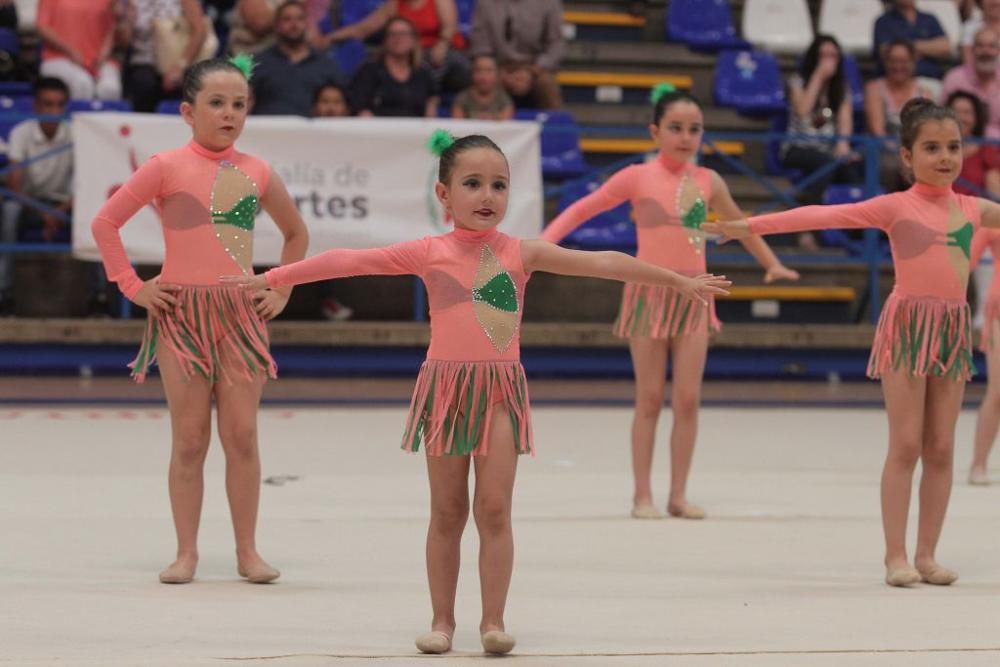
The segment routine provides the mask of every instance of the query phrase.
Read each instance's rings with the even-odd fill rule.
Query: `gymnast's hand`
[[[147,310],[158,314],[162,311],[170,310],[178,305],[177,299],[171,293],[179,292],[180,286],[160,283],[159,275],[149,280],[144,282],[142,286],[132,299],[133,302]]]
[[[253,298],[255,302],[257,312],[263,319],[268,321],[273,319],[282,312],[286,305],[290,295],[281,290],[265,288],[254,292]]]
[[[719,236],[717,243],[724,243],[731,240],[736,240],[750,237],[752,235],[749,223],[746,219],[739,219],[735,220],[710,222],[704,222],[700,228],[706,233]]]
[[[682,294],[690,299],[697,301],[707,306],[709,302],[708,298],[712,296],[729,294],[727,288],[733,284],[724,276],[718,276],[710,274],[703,274],[693,277],[682,277],[676,289]]]

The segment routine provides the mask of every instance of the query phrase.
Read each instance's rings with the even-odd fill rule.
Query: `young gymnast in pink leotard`
[[[981,225],[1000,227],[1000,205],[984,199],[956,194],[951,187],[962,166],[962,143],[958,125],[952,111],[919,97],[907,103],[902,110],[901,158],[916,180],[909,190],[874,198],[861,203],[833,206],[810,206],[754,218],[706,224],[706,231],[737,239],[749,235],[831,228],[879,228],[889,236],[895,268],[896,284],[883,308],[874,339],[868,370],[870,377],[881,379],[889,421],[889,449],[882,476],[881,495],[885,544],[886,583],[902,587],[922,581],[945,586],[958,579],[957,573],[938,564],[935,555],[951,491],[955,426],[966,382],[973,372],[971,314],[966,298],[973,233]],[[906,549],[906,527],[914,470],[918,459],[922,465],[918,537],[914,560],[911,566]]]
[[[148,325],[138,357],[132,364],[134,377],[141,382],[155,358],[159,368],[171,415],[172,451],[169,472],[169,491],[178,544],[176,560],[159,575],[163,583],[187,583],[193,579],[198,561],[197,538],[203,494],[203,466],[210,440],[212,396],[216,400],[219,434],[226,457],[226,485],[235,533],[239,574],[255,584],[272,581],[280,575],[257,552],[255,538],[261,472],[257,438],[257,410],[264,381],[277,370],[270,354],[266,322],[282,311],[291,290],[286,289],[252,292],[218,284],[219,273],[252,272],[253,228],[259,204],[272,216],[284,236],[282,263],[303,258],[307,243],[306,227],[280,179],[263,160],[237,151],[233,145],[243,128],[247,113],[249,65],[248,61],[204,60],[191,68],[185,78],[181,113],[194,132],[189,145],[153,156],[104,204],[91,225],[110,279],[116,282],[125,296],[149,311]],[[161,275],[144,283],[130,266],[119,230],[134,214],[151,203],[160,213],[166,252]]]
[[[973,458],[969,474],[969,484],[981,486],[990,484],[987,469],[988,458],[1000,427],[1000,271],[994,271],[983,309],[983,324],[979,348],[985,356],[987,364],[987,388],[979,410],[975,434]],[[977,232],[973,239],[971,251],[971,268],[977,266],[987,248],[991,249],[994,258],[1000,258],[1000,230],[983,229]]]
[[[421,276],[428,290],[431,322],[431,343],[417,379],[402,447],[412,452],[425,443],[430,484],[431,514],[426,551],[433,615],[430,632],[417,637],[416,646],[425,653],[449,652],[456,623],[454,613],[461,537],[469,514],[468,481],[470,466],[477,471],[472,509],[480,537],[480,575],[483,607],[480,628],[483,647],[488,653],[503,654],[514,648],[514,638],[505,632],[504,611],[513,563],[511,503],[518,454],[533,453],[527,385],[519,357],[519,330],[526,284],[532,272],[541,271],[671,286],[689,298],[702,301],[723,291],[729,282],[711,275],[685,276],[637,260],[622,253],[569,251],[542,240],[519,240],[496,230],[507,209],[510,171],[502,151],[485,136],[471,135],[451,143],[449,136],[437,134],[440,162],[436,194],[456,225],[454,232],[370,250],[333,250],[247,280],[242,278],[228,279],[257,289],[274,288],[339,277],[376,274]]]
[[[690,276],[706,272],[705,236],[700,227],[710,209],[726,219],[742,215],[717,172],[691,164],[701,142],[704,126],[703,112],[696,98],[662,83],[653,90],[654,114],[649,130],[659,149],[656,159],[645,164],[629,166],[613,175],[601,188],[570,206],[547,226],[542,238],[556,243],[593,216],[630,200],[637,228],[638,258]],[[668,358],[672,356],[671,486],[666,510],[670,515],[691,519],[704,519],[705,510],[687,500],[686,490],[697,434],[701,389],[709,336],[720,328],[713,306],[706,310],[669,287],[626,283],[613,334],[629,340],[635,378],[635,409],[631,434],[634,487],[632,517],[653,519],[666,517],[653,503],[651,477],[656,427],[663,405]],[[766,270],[764,281],[799,278],[797,273],[784,267],[763,240],[754,236],[744,244]]]

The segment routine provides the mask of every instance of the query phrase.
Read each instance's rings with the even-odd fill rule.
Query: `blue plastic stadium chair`
[[[384,0],[341,0],[340,7],[340,25],[343,26],[357,23],[381,5]]]
[[[829,205],[855,203],[869,199],[865,195],[863,186],[852,185],[834,184],[827,187],[823,196],[823,204]],[[820,230],[820,238],[824,246],[838,247],[843,248],[853,255],[859,256],[864,254],[864,241],[853,238],[845,230],[839,229]],[[887,255],[889,251],[886,239],[882,238],[880,242],[880,254]],[[883,194],[881,187],[875,195]]]
[[[93,111],[98,112],[102,111],[115,112],[131,112],[132,108],[131,103],[126,100],[96,100],[70,99],[68,106],[68,113]]]
[[[33,89],[31,83],[24,81],[0,81],[0,96],[8,96],[12,97],[21,96],[33,96]]]
[[[848,54],[844,54],[843,59],[843,67],[846,79],[851,91],[852,106],[855,113],[862,113],[864,109],[864,84],[855,58]]]
[[[464,35],[470,35],[472,20],[474,12],[476,0],[456,0],[458,15],[459,31]]]
[[[515,119],[537,121],[541,123],[541,162],[543,177],[556,179],[574,177],[586,173],[587,169],[580,146],[580,131],[572,115],[565,111],[540,111],[523,109],[515,112]]]
[[[734,108],[745,114],[766,114],[784,112],[787,107],[787,102],[780,70],[777,59],[771,53],[743,50],[732,50],[719,53],[715,71],[714,92],[716,104]]]
[[[567,245],[590,249],[603,249],[634,250],[637,243],[635,226],[630,218],[630,204],[624,203],[615,208],[595,216],[568,235],[562,242]],[[567,183],[560,196],[558,206],[560,212],[600,187],[600,180],[581,180]]]
[[[331,49],[331,54],[339,69],[342,75],[345,79],[349,79],[361,66],[368,58],[367,50],[363,42],[359,40],[351,39],[353,40],[346,40],[335,45]]]
[[[14,126],[27,119],[26,114],[34,114],[34,109],[33,98],[29,96],[14,96],[0,95],[0,137],[5,143]]]
[[[738,35],[733,23],[728,0],[671,0],[666,19],[666,30],[668,39],[684,43],[693,48],[708,50],[739,49],[748,48],[749,44]]]
[[[154,111],[159,114],[175,115],[180,113],[180,109],[181,99],[169,99],[165,100],[161,100]]]
[[[0,51],[4,51],[13,57],[17,57],[20,52],[20,44],[18,36],[16,32],[8,28],[0,28]]]

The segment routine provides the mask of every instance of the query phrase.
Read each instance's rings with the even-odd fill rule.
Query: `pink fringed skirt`
[[[939,376],[957,380],[969,380],[976,371],[973,360],[973,341],[970,310],[966,301],[904,296],[893,293],[887,299],[876,329],[868,370],[869,377],[877,379],[887,372],[903,370],[913,376]]]
[[[709,333],[717,333],[722,326],[716,316],[714,300],[710,300],[708,306],[685,297],[672,288],[632,283],[625,283],[619,314],[613,326],[613,334],[620,338],[643,337],[667,339],[686,334],[703,331],[707,328]]]
[[[241,287],[219,286],[185,286],[174,294],[179,303],[174,310],[149,315],[146,329],[138,356],[130,365],[133,377],[139,382],[143,381],[161,346],[166,346],[174,354],[187,378],[198,375],[214,383],[220,379],[229,382],[239,379],[252,379],[262,373],[275,378],[277,369],[269,350],[269,337],[265,322],[257,313],[250,291]]]
[[[989,297],[986,302],[984,309],[983,327],[979,343],[979,350],[986,353],[993,349],[995,349],[1000,341],[1000,298]]]
[[[490,427],[494,418],[509,418],[516,449],[519,454],[534,454],[527,383],[520,361],[445,361],[428,359],[423,364],[418,375],[402,445],[403,450],[417,452],[422,440],[429,455],[488,455]]]

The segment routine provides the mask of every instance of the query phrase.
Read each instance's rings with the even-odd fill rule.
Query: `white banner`
[[[375,247],[441,233],[450,229],[433,192],[438,163],[426,147],[430,134],[439,126],[458,136],[479,133],[489,135],[505,152],[511,168],[511,194],[506,218],[499,228],[508,234],[528,238],[538,236],[542,228],[543,202],[538,124],[531,122],[496,122],[423,119],[310,119],[283,117],[251,117],[237,145],[240,150],[267,160],[285,183],[310,232],[309,256],[334,247]],[[88,113],[73,115],[75,183],[73,254],[83,259],[100,258],[89,225],[113,188],[125,182],[137,166],[156,153],[179,147],[191,140],[191,130],[180,117],[156,114]],[[138,213],[121,231],[130,259],[136,263],[161,264],[164,253],[161,229],[149,206]],[[282,240],[277,228],[262,211],[255,228],[255,263],[278,264]]]

